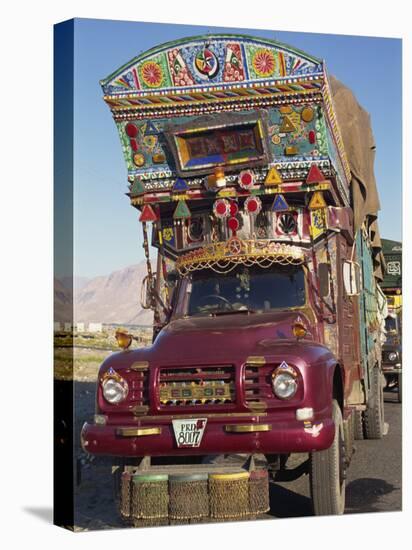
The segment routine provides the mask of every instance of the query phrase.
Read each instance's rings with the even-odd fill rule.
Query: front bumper
[[[290,412],[289,416],[280,418],[278,414],[250,415],[241,417],[220,415],[218,417],[205,415],[207,422],[200,446],[196,448],[178,448],[172,425],[172,417],[160,416],[140,419],[132,424],[97,424],[85,423],[81,431],[82,446],[90,454],[128,457],[147,456],[166,456],[247,453],[258,453],[269,454],[299,452],[310,452],[329,448],[333,441],[335,430],[334,422],[328,414],[322,415],[316,414],[312,422],[296,421],[294,412]]]

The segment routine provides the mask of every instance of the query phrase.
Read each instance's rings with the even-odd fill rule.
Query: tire
[[[344,422],[344,430],[345,446],[346,460],[346,464],[349,465],[354,451],[355,427],[355,412],[353,411],[350,415],[346,422]]]
[[[117,507],[118,509],[120,504],[121,482],[121,478],[123,470],[122,467],[116,465],[112,467],[112,480],[113,486],[112,484],[113,492],[113,497],[115,501]]]
[[[354,420],[354,439],[357,440],[363,440],[364,438],[363,420],[363,416],[362,411],[357,411],[357,410],[353,412]]]
[[[398,375],[398,403],[402,403],[402,373],[401,371]]]
[[[346,476],[344,437],[344,431],[342,415],[340,408],[336,400],[332,400],[332,412],[335,425],[335,434],[333,442],[329,449],[314,452],[310,454],[310,486],[313,509],[315,515],[340,515],[344,513],[345,503],[345,474]]]
[[[384,427],[384,411],[383,388],[381,370],[377,367],[375,367],[372,372],[370,393],[368,405],[364,415],[364,430],[366,439],[380,439],[383,437]]]

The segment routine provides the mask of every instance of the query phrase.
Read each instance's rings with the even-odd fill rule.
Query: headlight
[[[122,401],[126,398],[128,391],[128,386],[125,380],[120,382],[112,378],[108,378],[103,382],[102,386],[104,398],[110,403],[114,404]]]
[[[397,352],[390,352],[388,355],[388,357],[389,361],[393,362],[397,360],[398,356]]]
[[[288,399],[292,397],[296,394],[297,388],[297,375],[296,371],[292,368],[288,366],[282,367],[277,368],[272,375],[272,385],[273,391],[278,398],[284,399]]]

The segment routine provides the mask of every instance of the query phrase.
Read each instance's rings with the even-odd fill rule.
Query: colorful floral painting
[[[175,48],[168,51],[167,53],[170,70],[173,80],[175,86],[189,86],[194,84],[195,82],[191,73],[180,51],[176,48]]]
[[[274,53],[270,50],[265,48],[260,48],[255,51],[252,57],[252,65],[255,72],[257,76],[262,77],[268,77],[272,76],[275,72],[276,66],[276,62]]]
[[[141,73],[142,79],[145,84],[150,87],[159,87],[163,79],[163,75],[161,67],[156,63],[149,61],[142,65],[141,69]]]
[[[152,58],[144,62],[138,67],[139,79],[143,88],[157,88],[171,85],[166,59],[163,55],[160,55],[155,58]]]
[[[154,89],[162,87],[189,87],[201,84],[240,82],[285,77],[289,75],[296,76],[323,72],[321,63],[314,59],[304,58],[300,55],[269,45],[264,42],[251,41],[241,37],[237,39],[232,36],[209,41],[195,40],[172,46],[155,54],[151,51],[149,57],[143,57],[126,69],[122,67],[116,75],[112,75],[103,85],[105,94],[121,94],[129,90],[137,90]]]
[[[245,78],[241,48],[238,43],[230,43],[227,44],[225,60],[223,80],[226,82],[232,82],[243,81]]]

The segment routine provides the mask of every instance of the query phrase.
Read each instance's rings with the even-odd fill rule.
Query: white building
[[[64,331],[67,332],[71,332],[72,330],[72,324],[68,322],[65,322],[64,325]]]
[[[57,332],[61,331],[61,323],[59,322],[54,322],[54,331]]]
[[[89,323],[88,330],[88,331],[93,333],[96,332],[102,332],[103,328],[102,327],[102,323]]]
[[[80,322],[76,323],[76,332],[81,333],[81,332],[85,332],[85,324],[83,322]]]

